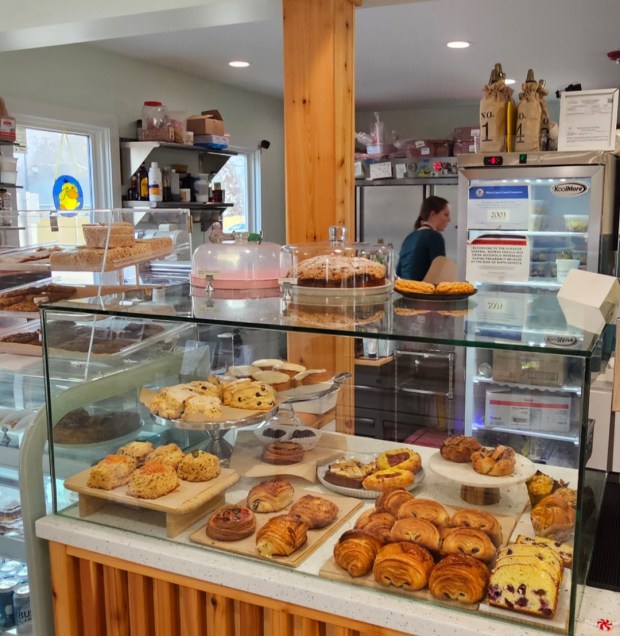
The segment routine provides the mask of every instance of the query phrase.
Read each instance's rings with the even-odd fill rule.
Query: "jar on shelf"
[[[142,110],[142,136],[144,140],[167,141],[174,141],[174,129],[169,124],[169,118],[167,109],[162,102],[156,101],[145,101]]]

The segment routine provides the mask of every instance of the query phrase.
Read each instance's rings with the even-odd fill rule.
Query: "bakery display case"
[[[207,299],[197,316],[186,288],[169,287],[156,304],[148,298],[61,301],[41,307],[48,382],[47,405],[54,512],[62,519],[145,538],[158,537],[189,553],[214,552],[210,559],[231,559],[229,567],[245,568],[237,559],[248,559],[248,570],[294,592],[305,588],[308,575],[334,586],[341,598],[351,598],[353,588],[372,593],[379,603],[400,608],[402,598],[481,621],[491,633],[502,620],[508,633],[572,632],[593,546],[604,474],[586,470],[589,431],[587,413],[590,377],[599,353],[597,335],[567,328],[559,305],[545,305],[548,338],[490,336],[490,316],[477,313],[477,297],[418,311],[413,300],[405,313],[401,297],[374,298],[369,305],[354,297],[324,300],[303,299],[304,313],[298,313],[300,299],[285,288],[281,295],[263,298]],[[426,346],[454,351],[452,363],[435,368],[449,377],[432,380],[433,392],[449,395],[466,415],[459,429],[458,417],[434,446],[346,435],[335,422],[354,422],[356,405],[347,403],[343,389],[356,378],[332,370],[304,367],[316,339],[327,334],[342,342],[366,337],[392,344],[399,353]],[[473,407],[465,407],[466,396],[452,392],[453,374],[464,373],[461,361],[475,355],[478,368],[493,365],[496,381],[503,360],[513,355],[532,361],[542,357],[545,373],[561,372],[562,388],[571,380],[569,428],[574,452],[563,453],[561,435],[549,434],[545,439],[558,450],[541,463],[496,428],[471,425],[493,419],[508,406],[475,396]],[[68,361],[61,344],[46,344],[54,326],[78,324],[106,325],[110,320],[148,330],[156,326],[177,336],[166,343],[148,337],[140,351],[122,348],[111,356],[92,348],[84,354],[85,381],[58,392],[50,380]],[[529,404],[530,427],[558,424],[555,418],[536,421],[536,403]],[[396,398],[390,406],[394,420],[412,421]],[[519,387],[532,402],[538,399],[538,387],[532,381]],[[112,366],[104,376],[91,372],[103,361]],[[295,335],[296,357],[288,356],[288,339]],[[519,372],[510,363],[503,362],[508,378]],[[536,294],[525,297],[535,311]]]

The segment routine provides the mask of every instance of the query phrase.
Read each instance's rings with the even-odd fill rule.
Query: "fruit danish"
[[[392,468],[406,470],[416,473],[420,471],[421,467],[421,456],[416,452],[406,448],[396,448],[381,453],[377,458],[377,466],[380,470],[384,470]]]
[[[384,543],[378,538],[362,530],[357,530],[353,529],[346,532],[340,537],[333,550],[334,559],[339,566],[347,571],[351,577],[358,577],[366,575],[372,570],[376,556]]]
[[[362,482],[362,486],[365,490],[380,491],[395,488],[406,488],[414,483],[415,478],[412,471],[394,468],[390,468],[383,470],[379,470],[365,477]]]
[[[236,541],[251,535],[255,531],[256,525],[256,518],[254,514],[247,506],[225,505],[213,513],[208,520],[206,527],[206,534],[213,539],[221,541]]]
[[[420,590],[427,586],[430,575],[434,565],[434,561],[430,552],[421,546],[408,542],[386,544],[378,553],[373,568],[373,576],[378,583],[386,586],[391,585],[408,590]]]

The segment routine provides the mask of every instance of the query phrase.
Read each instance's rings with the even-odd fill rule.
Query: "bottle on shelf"
[[[140,199],[139,192],[139,184],[137,171],[131,178],[130,185],[127,192],[127,201],[135,201]]]
[[[152,202],[160,202],[163,200],[162,191],[162,173],[157,162],[152,162],[148,174],[148,200]]]
[[[146,169],[144,162],[140,167],[137,173],[138,179],[139,193],[138,191],[139,197],[137,198],[141,201],[149,201],[148,177],[148,173]]]
[[[167,202],[172,201],[171,182],[171,168],[167,166],[162,169],[162,201]]]
[[[220,203],[224,203],[224,189],[223,191],[220,182],[214,182],[213,187],[212,194],[212,198],[213,202]]]

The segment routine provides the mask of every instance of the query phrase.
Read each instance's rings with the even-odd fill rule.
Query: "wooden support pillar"
[[[285,165],[286,199],[286,235],[288,243],[304,243],[327,240],[329,225],[346,226],[348,237],[354,237],[354,10],[361,0],[283,0]],[[353,372],[354,341],[329,337],[315,338],[312,347],[304,346],[304,336],[289,335],[289,360],[303,359],[306,366]],[[353,432],[353,381],[341,394],[336,429],[349,433]]]

